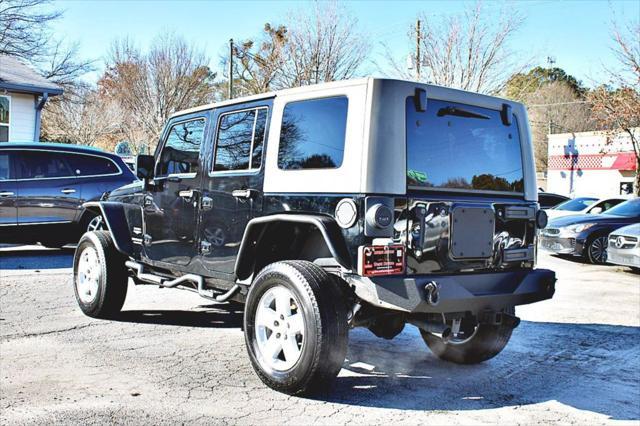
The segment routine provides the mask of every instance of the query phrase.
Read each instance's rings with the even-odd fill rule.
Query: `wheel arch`
[[[85,211],[84,215],[87,211],[93,213],[102,215],[108,231],[111,235],[116,249],[123,254],[130,256],[133,254],[133,245],[123,205],[121,203],[105,201],[93,201],[82,204]]]
[[[347,269],[352,269],[352,261],[345,240],[339,227],[333,218],[327,216],[304,214],[276,214],[252,219],[246,227],[240,246],[235,266],[235,274],[238,279],[243,280],[248,278],[257,270],[269,263],[282,260],[314,260],[313,256],[320,257],[326,255],[336,260],[337,264]],[[292,256],[293,252],[286,253],[291,250],[299,250],[299,256]]]

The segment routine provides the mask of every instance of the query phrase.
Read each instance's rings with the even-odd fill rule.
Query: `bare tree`
[[[365,36],[357,31],[357,20],[340,5],[335,2],[322,2],[318,1],[313,4],[310,12],[300,10],[291,14],[288,18],[291,24],[287,26],[266,24],[262,35],[257,41],[247,40],[237,48],[234,55],[238,60],[234,69],[235,76],[239,81],[238,87],[241,94],[252,94],[286,88],[345,79],[355,76],[368,55],[369,44]],[[226,58],[222,63],[226,66]]]
[[[215,76],[208,67],[209,60],[206,56],[183,39],[172,34],[160,36],[155,40],[147,53],[142,52],[126,39],[115,42],[112,48],[105,73],[98,83],[100,92],[104,97],[117,103],[125,116],[122,123],[128,133],[144,137],[144,141],[129,141],[138,149],[140,142],[152,147],[156,144],[164,124],[175,111],[206,103],[213,99],[216,87],[213,81]]]
[[[267,23],[261,36],[258,41],[247,40],[235,49],[234,56],[238,59],[234,68],[234,77],[238,82],[236,91],[238,95],[247,95],[263,93],[272,90],[282,72],[285,60],[285,48],[287,41],[287,28],[282,25],[274,27]],[[226,58],[223,63],[226,70]]]
[[[67,44],[51,35],[50,24],[62,17],[62,12],[52,8],[51,0],[0,0],[0,54],[18,57],[28,62],[40,71],[43,76],[61,85],[66,89],[70,85],[75,84],[80,76],[93,69],[92,65],[93,61],[79,59],[77,43]]]
[[[401,63],[388,52],[387,57],[396,74],[406,79],[416,79],[435,84],[483,93],[497,93],[502,89],[510,76],[523,69],[525,64],[518,60],[513,51],[509,49],[509,42],[524,20],[513,8],[503,9],[497,19],[487,14],[482,7],[482,3],[478,2],[462,13],[445,18],[441,17],[434,18],[424,14],[419,16],[422,26],[417,42],[420,48],[419,65],[421,71],[420,75],[409,71],[403,62]],[[411,43],[416,43],[416,28],[412,28],[409,34]],[[417,56],[414,50],[413,57]]]
[[[31,61],[47,54],[48,47],[50,43],[49,24],[61,17],[61,12],[50,9],[51,0],[0,0],[0,54],[15,56]]]
[[[593,115],[598,127],[605,130],[608,135],[608,145],[612,142],[618,134],[623,133],[629,137],[636,157],[636,177],[635,188],[636,194],[640,195],[640,54],[640,24],[636,22],[623,24],[614,22],[613,37],[613,50],[618,60],[619,67],[615,69],[607,69],[609,76],[609,86],[600,86],[588,94],[588,99],[592,104]]]
[[[280,87],[292,87],[331,81],[347,79],[353,77],[367,57],[369,50],[369,44],[365,35],[358,32],[357,27],[357,19],[347,12],[344,7],[335,2],[321,2],[317,1],[309,14],[298,12],[290,17],[291,23],[288,34],[288,42],[286,46],[286,58],[282,75],[278,82]]]
[[[532,134],[533,143],[537,171],[547,171],[548,147],[548,133],[557,133],[587,131],[593,129],[593,121],[591,115],[591,107],[571,85],[563,81],[556,81],[539,86],[537,90],[526,95],[521,101],[527,105]]]
[[[45,110],[43,120],[43,139],[84,145],[105,147],[105,140],[119,131],[119,120],[122,114],[114,102],[105,101],[95,90],[85,87],[80,87],[69,93],[64,101],[53,103]]]

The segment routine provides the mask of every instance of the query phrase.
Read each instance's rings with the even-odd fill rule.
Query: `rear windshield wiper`
[[[491,118],[485,115],[466,110],[461,108],[453,107],[446,107],[438,110],[437,115],[439,117],[447,116],[448,115],[468,118],[489,119]]]

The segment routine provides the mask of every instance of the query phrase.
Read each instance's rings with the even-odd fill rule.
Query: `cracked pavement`
[[[189,292],[131,285],[122,316],[116,321],[94,320],[83,315],[76,305],[71,284],[71,250],[51,250],[30,246],[0,248],[0,424],[59,423],[91,424],[100,423],[156,424],[193,423],[239,424],[364,424],[575,423],[579,424],[640,423],[640,276],[618,267],[586,265],[542,254],[538,266],[556,270],[559,278],[555,299],[516,309],[522,321],[504,352],[486,363],[473,366],[459,366],[440,361],[429,352],[415,328],[409,326],[392,341],[378,339],[364,328],[351,331],[348,357],[331,393],[315,399],[286,396],[266,388],[254,373],[245,352],[241,323],[241,306],[210,303]]]

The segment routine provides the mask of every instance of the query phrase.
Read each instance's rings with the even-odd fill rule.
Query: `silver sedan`
[[[618,265],[629,266],[635,269],[640,269],[640,224],[633,224],[618,229],[610,234],[608,240],[608,256],[607,261]]]

